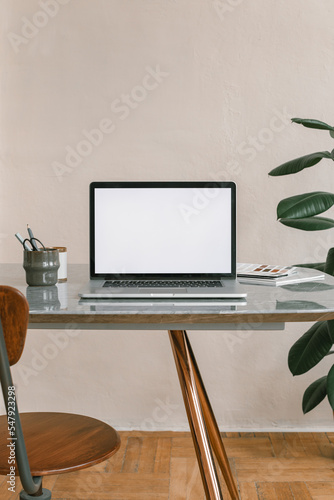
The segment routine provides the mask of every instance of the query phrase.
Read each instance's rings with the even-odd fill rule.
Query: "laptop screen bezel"
[[[121,181],[111,182],[101,181],[91,183],[89,189],[89,210],[90,214],[89,218],[90,260],[90,277],[93,280],[128,279],[188,279],[219,279],[236,278],[236,184],[231,181],[168,181],[164,182],[156,181]],[[103,188],[132,188],[136,189],[141,188],[206,188],[211,189],[216,188],[229,188],[231,191],[231,272],[227,273],[183,273],[139,274],[121,274],[99,273],[95,272],[95,190]]]

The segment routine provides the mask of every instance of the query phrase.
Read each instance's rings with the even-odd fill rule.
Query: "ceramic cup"
[[[57,283],[58,277],[57,273],[59,268],[59,250],[57,249],[46,248],[39,251],[30,251],[24,250],[23,266],[26,272],[26,281],[29,286],[41,286],[54,285]]]

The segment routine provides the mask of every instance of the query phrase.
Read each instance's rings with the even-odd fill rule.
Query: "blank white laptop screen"
[[[232,228],[232,188],[203,187],[183,188],[144,187],[140,188],[100,188],[96,187],[94,191],[94,242],[95,274],[177,274],[216,273],[227,274],[232,272],[231,240]]]

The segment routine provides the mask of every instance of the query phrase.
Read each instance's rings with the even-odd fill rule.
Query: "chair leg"
[[[27,494],[23,489],[20,493],[19,499],[22,500],[51,500],[51,491],[47,489],[43,488],[42,487],[42,492],[40,489],[36,494],[32,495]]]
[[[220,486],[212,454],[212,451],[199,396],[197,390],[195,378],[188,348],[186,341],[186,332],[178,330],[179,331],[169,331],[169,335],[171,343],[184,401],[199,467],[207,500],[223,500]]]

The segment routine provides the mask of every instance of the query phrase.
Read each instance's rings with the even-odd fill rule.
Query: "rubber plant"
[[[318,216],[332,207],[334,203],[334,193],[320,191],[296,195],[282,200],[277,205],[277,217],[280,223],[293,228],[306,231],[326,230],[334,227],[334,219]],[[326,357],[334,353],[332,349],[334,342],[334,320],[316,322],[306,333],[300,337],[290,349],[288,357],[288,365],[291,372],[294,376],[304,374],[310,370]],[[327,397],[332,410],[334,410],[334,363],[328,373],[328,374],[314,381],[305,391],[303,396],[302,407],[304,414],[312,410]],[[315,166],[323,159],[334,161],[334,150],[311,153],[287,162],[275,168],[269,172],[269,176],[280,176],[298,173],[307,168]],[[292,122],[302,125],[307,128],[329,131],[331,137],[334,138],[334,127],[321,121],[310,119],[293,118]],[[334,275],[334,248],[328,250],[326,262],[302,264],[303,267],[310,267]]]

